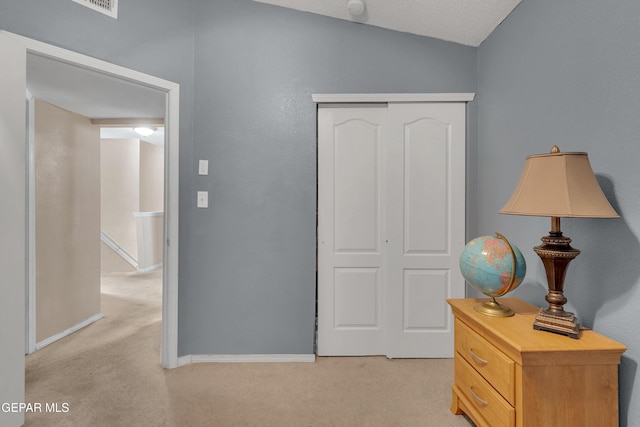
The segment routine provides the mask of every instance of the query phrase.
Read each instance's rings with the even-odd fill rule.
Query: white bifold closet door
[[[411,357],[453,357],[453,320],[446,298],[464,298],[464,280],[459,272],[458,261],[465,242],[465,102],[435,103],[320,104],[318,111],[318,355],[385,355],[390,358]]]

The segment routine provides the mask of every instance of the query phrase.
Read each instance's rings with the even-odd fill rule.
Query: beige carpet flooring
[[[102,280],[103,319],[26,357],[26,402],[42,404],[43,412],[26,413],[26,426],[81,426],[257,426],[300,427],[305,426],[366,427],[455,426],[468,427],[472,425],[465,417],[452,415],[449,411],[453,370],[452,360],[399,359],[390,361],[383,357],[321,357],[314,363],[254,363],[194,364],[170,370],[161,369],[159,358],[160,345],[161,295],[160,272],[147,273],[106,274]],[[45,404],[56,404],[60,412],[45,412]]]

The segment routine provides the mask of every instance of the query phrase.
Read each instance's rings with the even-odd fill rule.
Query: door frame
[[[54,46],[12,33],[0,30],[2,34],[18,42],[24,47],[27,54],[32,54],[72,65],[109,76],[162,91],[166,94],[165,122],[164,175],[164,216],[163,273],[162,329],[160,358],[163,368],[174,368],[178,366],[178,273],[179,227],[179,109],[180,88],[179,84],[162,79],[68,50]],[[35,286],[34,251],[35,227],[33,220],[35,213],[35,205],[32,194],[33,190],[30,183],[27,189],[28,217],[26,234],[27,254],[27,279],[25,284],[27,325],[25,331],[29,348],[35,344]],[[32,174],[33,164],[27,155],[27,170]]]

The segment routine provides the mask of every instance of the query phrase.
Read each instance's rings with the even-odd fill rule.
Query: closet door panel
[[[404,254],[435,253],[444,253],[447,249],[447,213],[448,174],[449,138],[449,126],[445,123],[430,119],[422,119],[404,126],[404,181],[403,185],[405,193],[404,202]]]
[[[318,336],[318,355],[380,355],[385,353],[383,304],[385,275],[383,235],[384,231],[384,158],[387,120],[386,105],[320,106],[318,110]]]
[[[453,320],[445,299],[464,297],[464,281],[459,271],[458,262],[465,240],[465,103],[392,103],[388,105],[389,125],[389,144],[387,154],[387,225],[388,235],[385,262],[387,276],[385,282],[385,300],[387,357],[453,357]]]
[[[379,252],[380,228],[379,210],[380,202],[380,151],[382,142],[380,138],[380,126],[361,119],[353,119],[334,125],[333,150],[333,161],[334,165],[333,178],[334,204],[334,240],[336,252],[365,252],[374,253]]]

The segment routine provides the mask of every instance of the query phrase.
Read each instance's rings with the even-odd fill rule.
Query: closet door
[[[318,111],[318,355],[385,355],[384,319],[383,314],[385,269],[384,218],[385,193],[384,182],[387,118],[387,104],[361,106],[351,104],[347,106],[335,105],[320,105]]]
[[[385,262],[386,272],[385,289],[387,357],[453,357],[453,320],[446,298],[464,298],[464,280],[459,271],[458,263],[465,241],[465,103],[402,103],[389,105],[389,149],[387,155],[387,183],[388,193],[386,209],[388,235]]]
[[[453,323],[446,299],[464,297],[464,281],[457,267],[465,236],[465,103],[391,103],[372,105],[319,105],[318,114],[318,355],[386,355],[390,357],[451,357],[453,353]]]

